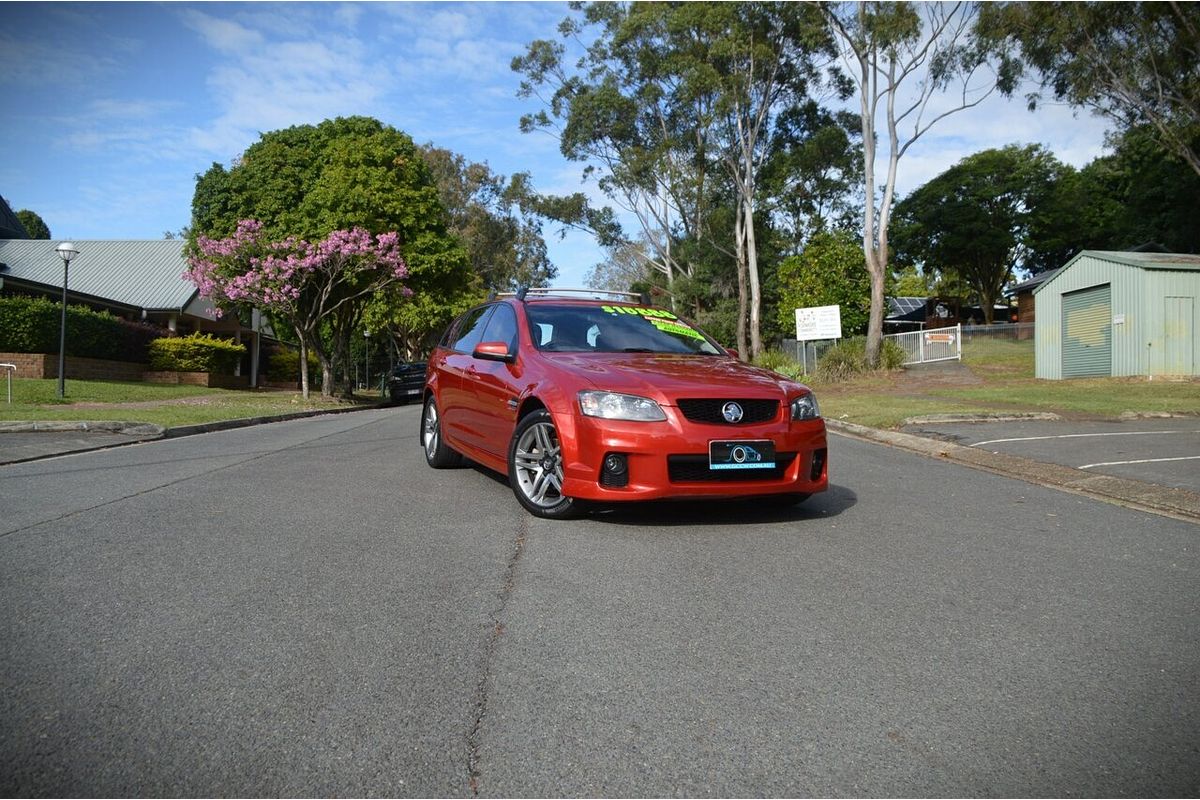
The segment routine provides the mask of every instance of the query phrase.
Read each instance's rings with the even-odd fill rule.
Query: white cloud
[[[264,41],[263,36],[259,33],[231,20],[219,18],[193,9],[187,9],[180,14],[185,24],[200,34],[209,45],[220,52],[236,55],[247,50],[261,47]]]

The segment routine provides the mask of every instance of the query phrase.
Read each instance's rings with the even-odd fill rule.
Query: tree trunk
[[[868,365],[873,369],[879,365],[879,356],[882,345],[883,311],[886,301],[885,292],[886,288],[885,273],[886,262],[875,249],[871,248],[867,253],[867,265],[870,276],[871,292],[871,301],[865,354]]]
[[[744,243],[745,236],[744,225],[744,218],[740,206],[736,215],[735,230],[735,255],[738,283],[737,345],[740,360],[749,361],[750,353],[747,341],[747,280]]]
[[[308,368],[308,351],[306,338],[304,333],[297,327],[295,330],[300,343],[300,367],[302,398],[307,401],[310,396],[310,388]]]
[[[757,261],[756,238],[755,239],[752,198],[747,197],[744,202],[745,209],[744,214],[746,222],[744,226],[746,271],[749,279],[750,297],[750,307],[749,311],[751,358],[755,358],[762,354],[763,347],[761,333],[761,291]]]

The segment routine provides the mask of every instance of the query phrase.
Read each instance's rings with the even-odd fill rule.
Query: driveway
[[[997,453],[1005,453],[1043,462],[1200,493],[1200,417],[1174,417],[1105,421],[1033,420],[953,423],[925,423],[904,427],[904,432],[933,437]]]

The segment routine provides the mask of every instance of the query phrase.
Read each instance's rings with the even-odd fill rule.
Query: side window
[[[452,346],[455,351],[469,353],[473,351],[476,345],[482,341],[482,335],[493,306],[485,306],[470,312],[464,317],[457,330],[457,338]]]
[[[486,342],[503,342],[507,344],[509,353],[514,355],[517,351],[518,331],[515,313],[511,307],[505,304],[497,306],[488,323],[482,339]]]

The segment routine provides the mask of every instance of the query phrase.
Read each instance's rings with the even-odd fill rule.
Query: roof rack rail
[[[646,293],[615,291],[596,289],[574,288],[528,287],[522,286],[515,292],[500,292],[495,297],[513,297],[522,302],[529,296],[545,297],[552,296],[571,296],[584,295],[591,299],[610,299],[631,302],[639,302],[645,305],[651,305],[650,296]]]

